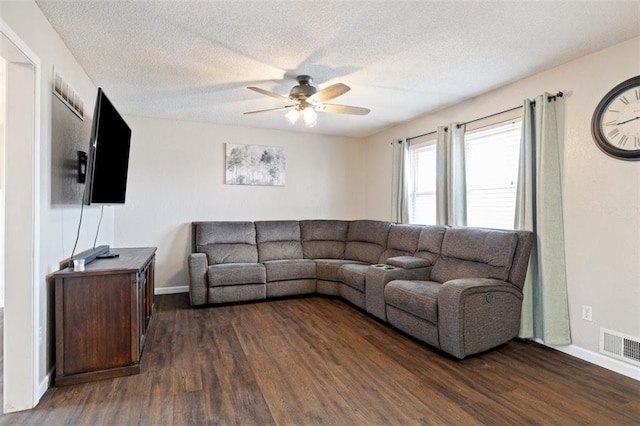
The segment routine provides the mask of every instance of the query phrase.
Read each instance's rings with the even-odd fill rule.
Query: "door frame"
[[[5,224],[6,230],[18,223],[21,228],[28,229],[29,236],[21,238],[9,237],[5,234],[5,263],[9,256],[13,259],[20,259],[26,267],[14,268],[10,279],[5,279],[4,337],[3,396],[4,412],[18,411],[35,407],[48,387],[46,379],[41,385],[39,380],[40,362],[40,351],[46,345],[40,323],[40,235],[40,151],[41,129],[41,60],[1,18],[0,20],[0,54],[7,59],[7,79],[11,78],[9,68],[13,66],[25,69],[31,66],[33,77],[32,85],[28,88],[33,94],[33,100],[25,99],[25,105],[33,109],[33,119],[30,138],[26,137],[18,141],[5,140],[5,154],[18,143],[30,142],[29,153],[31,171],[23,172],[17,178],[7,175],[4,183],[14,182],[19,185],[17,190],[27,194],[21,202],[21,207],[30,213],[21,215],[10,214],[5,202]],[[24,59],[20,60],[8,58],[4,55],[10,55]],[[7,121],[5,130],[11,125]],[[4,172],[9,173],[8,166]],[[25,81],[31,79],[25,76]]]

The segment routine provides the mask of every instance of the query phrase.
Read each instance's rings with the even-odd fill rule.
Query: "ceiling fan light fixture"
[[[286,106],[246,112],[243,114],[251,114],[274,111],[290,110],[284,115],[291,124],[295,124],[299,119],[301,115],[307,128],[313,128],[317,123],[317,115],[316,111],[320,111],[333,113],[355,115],[367,115],[370,111],[369,109],[360,107],[346,105],[332,104],[325,103],[349,91],[350,87],[342,83],[336,83],[319,90],[311,84],[313,79],[307,75],[301,75],[297,77],[298,85],[294,86],[291,90],[288,97],[266,90],[256,87],[247,87],[251,90],[267,96],[287,102]]]
[[[309,106],[302,111],[304,121],[307,128],[311,128],[315,126],[317,122],[317,115],[313,107]]]
[[[300,113],[297,108],[293,108],[295,109],[291,109],[285,116],[292,125],[295,124],[298,119],[300,115]]]

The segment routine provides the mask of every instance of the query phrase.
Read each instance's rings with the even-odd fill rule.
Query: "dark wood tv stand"
[[[111,250],[120,254],[118,258],[98,259],[85,266],[85,271],[75,273],[72,267],[54,273],[55,285],[56,366],[55,385],[62,386],[140,373],[140,360],[153,314],[155,248],[119,248]]]

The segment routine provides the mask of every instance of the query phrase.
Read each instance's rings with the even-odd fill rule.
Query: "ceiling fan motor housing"
[[[301,75],[296,77],[299,84],[293,87],[290,92],[289,97],[296,100],[304,100],[315,94],[318,90],[312,84],[313,81],[311,77],[307,75]]]

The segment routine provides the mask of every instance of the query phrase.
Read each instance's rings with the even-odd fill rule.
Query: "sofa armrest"
[[[384,289],[387,283],[394,280],[429,280],[430,273],[432,266],[422,267],[418,267],[411,269],[407,269],[386,265],[372,265],[367,269],[365,283],[365,305],[367,312],[385,321],[387,320],[386,315],[386,307],[384,299]]]
[[[438,294],[438,330],[441,350],[461,359],[469,355],[487,350],[507,342],[517,335],[519,330],[522,299],[522,293],[510,283],[501,280],[480,278],[454,279],[443,283]]]
[[[432,265],[431,261],[417,257],[411,256],[399,256],[395,257],[387,258],[386,263],[390,265],[406,269],[410,269],[427,267]]]
[[[192,306],[203,305],[207,303],[207,275],[208,263],[206,254],[202,253],[191,253],[188,258],[189,284],[190,302]]]

